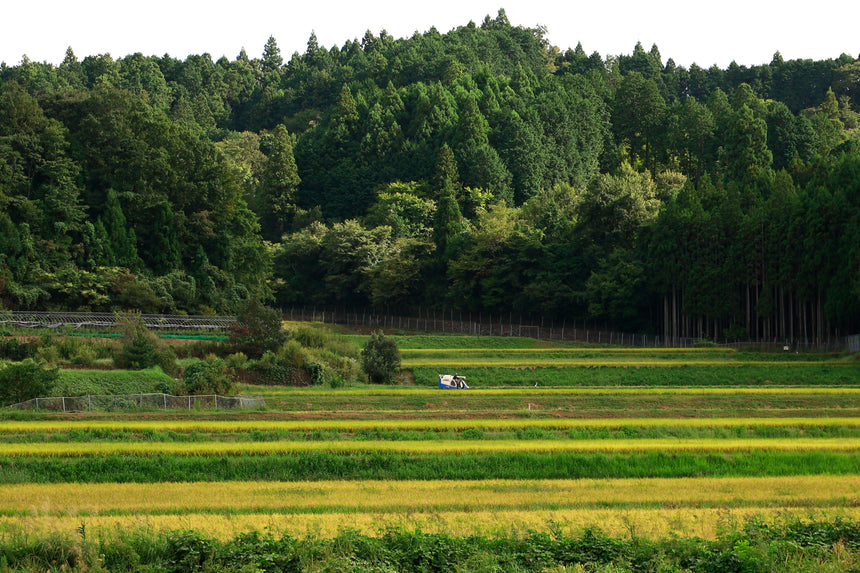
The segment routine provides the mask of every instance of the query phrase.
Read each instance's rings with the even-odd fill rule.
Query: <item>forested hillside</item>
[[[326,49],[311,34],[305,53],[285,58],[271,37],[258,57],[225,58],[88,55],[80,60],[70,47],[60,66],[28,61],[0,66],[0,309],[139,309],[145,312],[232,313],[247,298],[272,297],[274,304],[356,305],[406,310],[415,306],[604,320],[621,328],[675,336],[809,338],[860,329],[860,60],[847,55],[824,61],[774,59],[757,67],[685,68],[638,44],[630,55],[607,55],[551,46],[540,29],[512,26],[503,13],[442,34],[434,29],[398,40],[382,32]]]

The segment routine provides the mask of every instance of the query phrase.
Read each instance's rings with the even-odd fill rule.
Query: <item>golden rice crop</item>
[[[758,426],[776,427],[811,426],[860,426],[860,418],[854,417],[826,418],[756,418],[627,418],[595,419],[462,419],[450,420],[428,419],[388,420],[283,420],[279,421],[253,420],[230,421],[156,420],[139,421],[133,420],[68,420],[10,421],[0,424],[0,433],[17,433],[88,431],[105,430],[135,432],[154,431],[201,432],[210,434],[225,433],[242,433],[256,431],[299,431],[332,430],[347,432],[383,430],[405,430],[426,431],[460,430],[474,428],[485,430],[512,430],[529,428],[556,429],[635,427],[717,427]]]
[[[438,440],[416,441],[288,441],[262,442],[123,442],[17,443],[0,445],[0,456],[39,456],[140,455],[168,454],[173,455],[261,455],[312,452],[324,452],[348,454],[387,452],[418,454],[519,453],[603,452],[607,453],[663,451],[668,452],[737,452],[757,450],[774,451],[860,451],[860,438],[824,438],[680,439],[555,440]]]
[[[217,514],[98,516],[82,518],[78,516],[1,517],[0,522],[7,528],[23,529],[31,534],[54,532],[73,534],[85,526],[88,532],[109,535],[118,529],[131,530],[138,528],[158,531],[163,530],[192,529],[207,536],[229,539],[243,532],[255,530],[279,534],[288,533],[296,537],[330,538],[347,528],[367,534],[377,534],[390,526],[432,533],[444,533],[460,535],[514,535],[528,531],[559,531],[566,534],[579,534],[583,528],[597,526],[606,533],[613,536],[628,535],[633,531],[640,537],[658,539],[674,533],[687,537],[715,538],[718,532],[728,524],[741,523],[756,516],[769,520],[796,518],[834,519],[838,517],[857,520],[860,516],[860,508],[831,508],[824,510],[786,508],[747,508],[735,509],[713,508],[649,509],[604,509],[517,511],[468,511],[436,512],[308,514],[300,515],[270,514]]]
[[[737,478],[530,480],[339,481],[285,482],[260,481],[226,482],[64,484],[21,484],[0,486],[0,515],[70,516],[214,513],[352,513],[383,512],[390,513],[460,511],[525,511],[586,509],[600,507],[631,508],[722,507],[789,507],[828,508],[857,506],[860,489],[860,476],[805,476]]]

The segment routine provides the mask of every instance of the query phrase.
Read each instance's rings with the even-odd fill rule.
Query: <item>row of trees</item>
[[[512,26],[503,14],[441,34],[435,30],[398,40],[382,32],[326,50],[311,35],[306,52],[284,61],[273,37],[260,58],[160,57],[99,55],[78,60],[70,49],[59,67],[24,59],[18,66],[0,65],[0,299],[6,307],[137,308],[147,311],[233,312],[243,300],[273,295],[279,304],[434,305],[467,310],[512,311],[609,320],[621,326],[675,335],[811,337],[860,326],[860,255],[858,251],[858,104],[860,61],[845,55],[826,61],[783,61],[779,54],[766,66],[686,69],[637,44],[631,55],[604,58],[578,47],[563,52],[546,41],[543,30]]]

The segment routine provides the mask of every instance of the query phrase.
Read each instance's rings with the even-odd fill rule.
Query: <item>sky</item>
[[[78,59],[107,52],[116,59],[135,52],[184,59],[190,54],[209,53],[215,61],[223,55],[232,61],[244,47],[250,57],[260,57],[267,39],[274,35],[285,61],[295,52],[304,53],[309,36],[315,31],[319,45],[329,48],[363,36],[367,29],[377,35],[383,29],[397,39],[435,27],[441,34],[472,21],[479,25],[487,14],[494,18],[502,7],[512,25],[546,28],[548,42],[564,50],[580,43],[588,54],[598,51],[602,56],[631,54],[638,41],[648,51],[656,43],[664,61],[671,57],[677,65],[726,68],[732,61],[748,66],[769,63],[777,50],[786,59],[834,59],[845,53],[860,58],[860,0],[843,0],[801,4],[770,0],[724,0],[720,2],[698,2],[687,0],[544,1],[534,0],[432,0],[420,2],[385,0],[242,0],[233,2],[174,0],[121,1],[113,0],[11,0],[0,11],[0,62],[17,66],[25,55],[32,61],[60,64],[70,45]]]

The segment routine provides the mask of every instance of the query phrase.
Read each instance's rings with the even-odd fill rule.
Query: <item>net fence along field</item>
[[[192,529],[224,540],[251,529],[332,538],[348,527],[374,536],[387,527],[458,534],[509,535],[518,531],[579,531],[591,525],[618,536],[630,532],[657,538],[675,535],[714,538],[730,524],[756,518],[860,519],[860,368],[857,362],[830,354],[770,354],[721,349],[577,348],[526,339],[428,336],[401,337],[405,384],[392,387],[310,388],[240,385],[242,394],[263,396],[267,409],[247,412],[181,411],[58,413],[30,412],[7,416],[0,425],[0,527],[23,527],[31,531],[118,531],[142,526],[154,529]],[[465,374],[473,390],[444,391],[433,388],[440,373]]]

